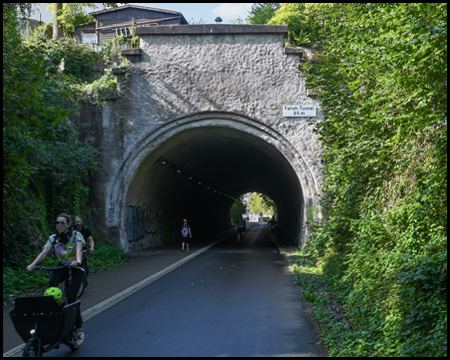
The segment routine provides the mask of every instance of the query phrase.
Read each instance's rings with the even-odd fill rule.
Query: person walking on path
[[[188,224],[187,221],[187,219],[184,219],[183,222],[182,229],[181,227],[182,239],[182,251],[184,251],[185,250],[185,246],[186,244],[186,251],[189,251],[189,239],[192,239],[192,235],[191,228]]]
[[[48,254],[52,252],[59,262],[59,265],[70,265],[72,268],[72,281],[67,285],[66,292],[68,303],[73,303],[77,301],[76,296],[84,277],[84,271],[81,267],[83,246],[85,242],[81,234],[72,228],[71,223],[71,217],[66,214],[59,214],[55,222],[56,230],[55,234],[51,235],[48,241],[44,246],[42,251],[31,264],[27,265],[27,270],[31,272],[40,263],[46,258]],[[69,271],[66,267],[52,272],[49,282],[49,287],[57,287],[63,281],[69,277]],[[79,346],[84,340],[84,335],[82,329],[82,321],[80,309],[76,316],[76,324],[77,342]]]

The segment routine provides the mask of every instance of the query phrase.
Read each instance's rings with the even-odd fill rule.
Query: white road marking
[[[81,313],[84,322],[85,321],[97,315],[103,311],[123,300],[129,296],[175,269],[209,249],[227,238],[223,238],[195,252],[155,274],[149,277],[102,302],[86,310]],[[26,344],[22,344],[4,353],[3,352],[3,357],[9,357],[18,356],[23,350]]]

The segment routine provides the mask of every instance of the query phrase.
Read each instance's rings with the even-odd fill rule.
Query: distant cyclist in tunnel
[[[237,232],[238,230],[237,239],[238,243],[240,243],[241,235],[242,233],[242,238],[244,238],[245,237],[246,223],[242,216],[237,219]]]
[[[183,222],[182,229],[181,227],[182,239],[182,251],[184,251],[185,249],[185,245],[186,243],[186,251],[189,251],[189,239],[192,239],[191,227],[187,224],[187,219],[184,219]]]
[[[267,223],[269,227],[271,234],[271,238],[274,242],[277,230],[278,222],[277,224],[276,218],[274,215],[271,220]]]

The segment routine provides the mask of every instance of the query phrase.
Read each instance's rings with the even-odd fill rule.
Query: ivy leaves
[[[315,37],[319,51],[313,61],[300,65],[299,70],[306,75],[309,86],[318,88],[326,120],[317,125],[317,132],[325,147],[323,162],[325,178],[322,201],[327,216],[309,244],[309,253],[319,257],[330,283],[341,293],[347,309],[371,336],[365,343],[365,354],[405,356],[446,356],[446,306],[447,162],[447,43],[446,4],[343,4],[324,7],[321,16],[325,25]],[[339,349],[336,354],[359,355],[356,345],[353,351]]]

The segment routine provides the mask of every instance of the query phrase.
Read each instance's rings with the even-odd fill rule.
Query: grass
[[[3,267],[3,306],[7,305],[16,297],[24,294],[28,295],[42,292],[42,287],[48,286],[49,273],[45,271],[37,271],[29,272],[25,267],[35,259],[31,258],[20,268]],[[115,248],[108,244],[96,242],[95,247],[95,254],[88,259],[90,274],[107,270],[122,265],[125,255],[123,249]],[[39,265],[49,267],[56,266],[58,262],[53,257],[49,256]]]
[[[294,271],[298,285],[302,286],[302,294],[305,299],[309,303],[313,317],[319,324],[321,331],[321,338],[332,356],[337,354],[339,347],[335,340],[339,338],[339,333],[352,331],[351,321],[348,317],[344,308],[339,302],[325,281],[320,263],[316,263],[315,260],[300,250],[289,254],[288,258]]]

